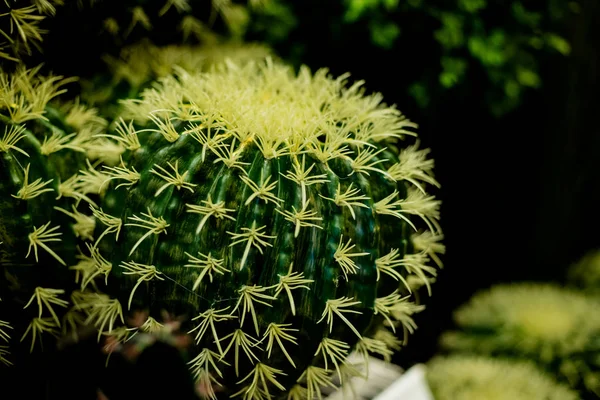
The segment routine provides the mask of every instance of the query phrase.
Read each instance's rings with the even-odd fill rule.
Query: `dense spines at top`
[[[159,324],[161,310],[189,316],[187,327],[194,337],[199,351],[190,366],[199,379],[227,382],[227,393],[247,399],[269,398],[288,390],[292,399],[305,392],[316,393],[320,382],[335,372],[343,378],[354,371],[344,360],[352,348],[362,353],[375,352],[387,358],[399,344],[389,330],[414,330],[411,315],[421,308],[410,301],[410,275],[428,286],[440,254],[439,202],[424,189],[437,183],[431,174],[433,164],[417,143],[397,150],[397,143],[416,135],[412,129],[416,126],[394,108],[383,104],[380,94],[365,96],[360,82],[348,88],[345,76],[333,80],[324,69],[314,74],[303,68],[297,76],[286,66],[268,61],[239,66],[230,63],[199,74],[183,73],[161,79],[154,87],[143,92],[140,100],[125,101],[121,129],[114,133],[115,140],[129,145],[119,164],[104,170],[110,180],[103,203],[94,211],[110,222],[96,224],[96,251],[105,258],[106,293],[92,314],[101,328],[112,328],[128,310],[147,309],[153,324]]]

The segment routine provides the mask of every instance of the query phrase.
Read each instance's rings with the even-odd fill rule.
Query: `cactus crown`
[[[393,107],[385,107],[380,94],[364,96],[363,82],[358,82],[349,88],[345,87],[348,75],[344,75],[335,80],[330,78],[325,68],[312,75],[305,66],[295,77],[290,67],[271,62],[261,63],[252,62],[244,67],[229,63],[210,72],[206,80],[202,74],[181,73],[161,80],[158,87],[144,92],[142,100],[127,100],[123,117],[142,123],[149,121],[155,115],[168,115],[185,119],[187,114],[191,117],[199,110],[212,124],[213,130],[223,129],[236,139],[238,144],[233,146],[233,151],[243,145],[246,140],[253,140],[259,145],[264,157],[269,159],[281,154],[312,154],[319,160],[326,161],[349,154],[348,144],[364,145],[371,141],[378,142],[407,135],[416,135],[409,129],[417,127]],[[369,157],[352,157],[367,164],[358,167],[368,167]]]

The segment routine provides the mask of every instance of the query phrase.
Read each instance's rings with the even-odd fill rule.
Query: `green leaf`
[[[461,81],[465,74],[467,66],[466,60],[460,58],[448,57],[442,57],[441,63],[443,70],[439,76],[439,80],[442,85],[446,88],[450,88],[454,86]]]
[[[469,38],[468,44],[469,50],[474,57],[479,60],[483,65],[490,66],[500,66],[505,64],[507,56],[506,51],[506,40],[504,32],[496,29],[489,37],[479,36],[474,36]]]
[[[373,43],[380,47],[387,49],[392,47],[396,39],[400,34],[400,28],[396,24],[391,22],[380,24],[382,23],[376,23],[370,24],[371,39]]]
[[[520,95],[521,89],[519,83],[514,80],[510,79],[505,82],[504,89],[505,93],[509,98],[513,99],[517,99]]]
[[[536,36],[534,37],[529,38],[528,42],[530,46],[537,50],[541,50],[544,46],[544,40],[541,38]]]
[[[512,2],[512,13],[516,20],[520,23],[524,25],[528,26],[532,28],[538,27],[541,22],[542,16],[540,13],[527,11],[521,2]]]
[[[442,72],[439,76],[439,78],[440,84],[446,88],[450,88],[456,85],[459,81],[459,79],[457,75],[451,72]]]
[[[417,82],[413,84],[408,88],[409,96],[410,94],[414,98],[417,104],[421,108],[427,108],[430,102],[428,91],[425,85],[421,82]]]
[[[538,88],[541,84],[541,80],[538,74],[534,71],[528,68],[523,67],[518,65],[516,73],[517,80],[521,85],[529,87]]]
[[[343,18],[346,23],[350,23],[355,22],[367,13],[368,11],[376,9],[379,4],[379,0],[346,0],[347,8]]]
[[[487,5],[487,1],[485,0],[459,0],[458,2],[459,8],[470,13],[476,13],[481,10],[485,8]]]
[[[382,0],[384,6],[386,10],[391,11],[397,9],[399,2],[399,0]]]
[[[548,33],[545,38],[547,45],[554,49],[563,55],[569,55],[571,51],[571,47],[568,41],[562,37],[552,33]]]
[[[441,16],[442,28],[435,31],[434,34],[435,39],[447,49],[462,47],[465,41],[463,30],[464,25],[463,18],[458,15],[450,13],[443,13]]]

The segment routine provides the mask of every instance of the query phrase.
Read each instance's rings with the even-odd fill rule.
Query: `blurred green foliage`
[[[579,398],[578,394],[562,383],[558,383],[552,375],[547,373],[530,361],[518,361],[510,359],[468,355],[456,354],[445,356],[437,356],[427,363],[426,378],[433,395],[436,400],[549,400],[575,400]]]
[[[312,13],[326,13],[331,26],[322,30],[339,41],[349,40],[350,33],[359,30],[369,36],[370,44],[379,49],[398,54],[398,58],[403,58],[403,40],[423,42],[422,52],[431,55],[434,51],[438,56],[437,65],[423,65],[422,76],[412,76],[408,91],[420,107],[426,109],[431,106],[431,100],[441,92],[460,87],[474,74],[483,73],[487,81],[485,91],[490,112],[496,116],[504,115],[520,105],[527,90],[542,88],[539,60],[539,56],[564,57],[570,54],[570,44],[561,34],[568,16],[579,11],[579,5],[574,1],[546,0],[538,2],[487,0],[341,0],[299,5],[289,0],[271,0],[269,7],[272,11],[266,15],[263,10],[251,18],[250,31],[273,46],[287,40],[285,47],[289,52],[288,58],[297,63],[309,49],[302,39],[308,30],[320,29],[304,7],[318,6]],[[411,62],[428,62],[429,58],[412,53]],[[294,33],[298,39],[293,41]]]
[[[11,69],[20,62],[32,67],[43,63],[45,70],[67,75],[92,75],[106,70],[102,60],[107,54],[117,58],[122,50],[148,40],[160,47],[174,44],[199,45],[213,45],[226,40],[240,39],[245,33],[250,19],[250,10],[261,13],[263,4],[268,4],[270,0],[81,0],[73,1],[53,0],[0,0],[0,66]],[[277,35],[277,30],[273,25],[269,35]]]

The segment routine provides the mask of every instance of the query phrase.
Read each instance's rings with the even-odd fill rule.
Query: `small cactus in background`
[[[126,148],[118,165],[103,168],[109,180],[102,203],[91,207],[96,220],[95,240],[85,257],[95,260],[83,274],[88,277],[80,292],[73,293],[74,310],[83,311],[102,333],[123,341],[136,331],[125,326],[126,314],[140,310],[149,316],[137,330],[162,330],[161,313],[189,316],[182,326],[195,338],[196,350],[189,362],[193,375],[209,389],[206,396],[215,398],[214,387],[244,399],[272,399],[285,392],[291,400],[320,396],[320,389],[334,373],[343,379],[358,371],[344,360],[353,349],[365,357],[372,352],[388,359],[403,343],[398,337],[416,329],[411,316],[423,308],[411,301],[415,280],[429,288],[443,247],[439,218],[439,202],[427,190],[437,186],[428,149],[420,149],[413,124],[394,107],[385,105],[380,94],[365,95],[361,81],[347,87],[347,75],[333,80],[324,69],[313,74],[305,67],[296,76],[290,67],[267,60],[239,66],[229,62],[206,72],[184,72],[162,78],[137,99],[125,100],[119,122],[109,136]]]
[[[123,48],[119,57],[105,55],[104,60],[107,65],[107,73],[100,74],[92,79],[82,80],[82,99],[87,103],[102,110],[102,115],[113,119],[120,111],[119,100],[138,97],[143,88],[148,87],[156,80],[172,74],[179,68],[189,72],[207,70],[212,66],[223,62],[227,59],[237,64],[244,64],[253,60],[259,60],[274,56],[269,49],[263,45],[252,43],[242,43],[230,41],[215,44],[195,45],[177,45],[157,46],[146,39],[136,44]]]
[[[455,313],[455,320],[458,330],[446,333],[442,337],[442,346],[448,350],[487,355],[520,358],[533,360],[575,388],[595,393],[600,393],[600,366],[597,361],[600,350],[600,304],[598,300],[577,292],[549,284],[519,283],[521,284],[498,285],[477,294],[466,304],[459,308]]]
[[[574,287],[585,292],[596,296],[600,295],[600,250],[592,250],[587,253],[576,262],[569,267],[567,273],[567,281]]]
[[[553,378],[541,370],[532,363],[519,361],[460,355],[444,357],[437,356],[428,363],[426,378],[435,400],[575,400],[579,399],[578,394],[565,385],[555,382]]]
[[[119,58],[107,56],[106,60],[113,80],[117,84],[124,81],[137,92],[146,85],[156,80],[173,74],[176,68],[181,68],[186,71],[192,72],[206,70],[214,65],[222,63],[227,59],[242,65],[248,62],[267,58],[273,56],[270,50],[263,45],[252,43],[226,42],[204,45],[179,45],[157,46],[148,41],[144,41],[123,49]]]
[[[75,80],[58,76],[41,76],[38,68],[28,69],[19,66],[11,75],[0,70],[0,296],[0,362],[9,365],[15,360],[9,355],[8,343],[13,348],[19,348],[13,345],[25,341],[27,352],[40,347],[42,334],[58,335],[63,327],[63,317],[68,304],[69,294],[73,287],[73,272],[67,268],[76,263],[76,247],[79,241],[92,239],[95,223],[91,216],[81,212],[79,205],[96,203],[92,200],[102,182],[89,163],[90,158],[108,158],[106,139],[94,137],[105,128],[106,122],[92,111],[74,102],[59,104],[56,98],[66,91],[65,86]],[[104,149],[102,155],[94,154],[99,145]]]

